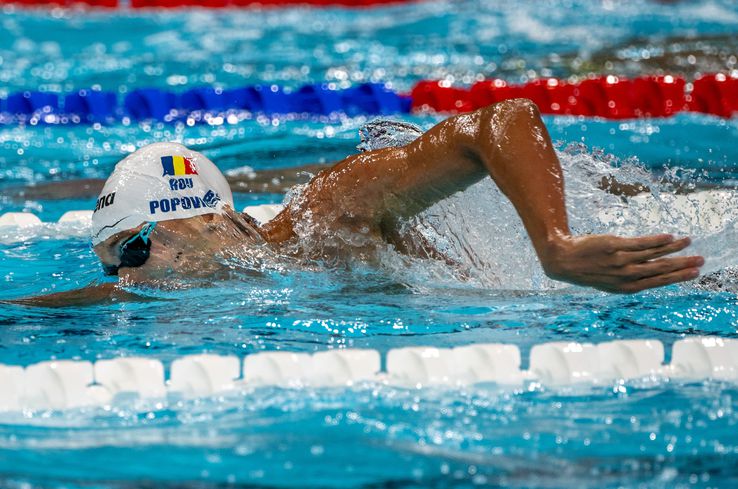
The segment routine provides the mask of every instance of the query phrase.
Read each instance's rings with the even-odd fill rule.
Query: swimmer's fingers
[[[554,279],[616,293],[633,293],[649,288],[667,285],[696,278],[699,273],[698,268],[703,265],[704,259],[698,256],[682,257],[668,257],[669,254],[683,249],[690,244],[688,238],[676,240],[670,235],[660,235],[637,238],[625,238],[609,235],[589,235],[585,236],[567,236],[555,242],[553,247],[542,255],[541,262],[548,276]]]
[[[683,238],[679,240],[675,240],[674,236],[670,234],[660,234],[656,235],[628,238],[618,238],[618,249],[625,251],[646,251],[650,250],[682,241],[685,239],[689,241],[689,238]]]
[[[645,262],[646,261],[653,260],[674,253],[678,252],[688,247],[691,242],[690,238],[686,237],[676,240],[674,240],[665,244],[654,246],[646,249],[631,251],[621,251],[619,257],[621,264]]]
[[[620,287],[620,292],[627,293],[633,293],[642,291],[642,290],[674,284],[694,279],[699,276],[699,269],[695,268],[685,268],[669,273],[652,276],[631,282]]]
[[[664,258],[631,265],[624,267],[623,271],[630,280],[639,280],[673,273],[685,270],[697,269],[704,264],[704,259],[699,256],[691,256],[687,257]]]

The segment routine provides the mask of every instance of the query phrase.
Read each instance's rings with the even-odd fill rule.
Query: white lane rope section
[[[711,380],[738,384],[738,340],[715,337],[693,337],[674,342],[670,364],[664,364],[664,345],[657,340],[621,340],[596,344],[567,342],[555,342],[536,345],[530,350],[529,369],[521,371],[521,355],[517,346],[506,344],[477,344],[452,348],[414,347],[389,350],[385,355],[384,369],[380,352],[369,349],[351,349],[329,350],[311,354],[279,351],[254,353],[243,358],[208,354],[187,355],[174,360],[167,369],[159,360],[141,357],[125,357],[101,360],[96,362],[64,360],[45,361],[24,367],[0,364],[0,412],[54,410],[113,405],[120,396],[152,400],[165,400],[169,398],[200,398],[268,386],[288,388],[333,388],[365,383],[377,383],[412,389],[439,386],[459,387],[480,384],[494,384],[505,387],[525,387],[534,383],[551,388],[581,385],[612,385],[616,382],[643,379],[686,382]]]

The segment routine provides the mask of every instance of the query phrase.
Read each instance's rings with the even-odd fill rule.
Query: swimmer
[[[516,208],[545,273],[553,279],[615,293],[629,293],[695,279],[705,261],[699,256],[668,256],[688,247],[691,239],[664,234],[636,237],[620,237],[612,235],[573,235],[569,229],[565,205],[563,173],[548,133],[535,105],[526,99],[515,99],[446,119],[406,145],[370,150],[345,159],[315,174],[292,204],[264,225],[235,210],[228,182],[209,159],[176,143],[157,143],[140,149],[121,161],[103,186],[93,217],[93,247],[107,273],[117,275],[123,284],[144,284],[168,277],[206,277],[219,269],[215,257],[226,258],[239,249],[261,247],[276,253],[330,261],[337,256],[371,256],[372,243],[390,243],[400,252],[422,255],[421,248],[400,233],[400,222],[485,178],[491,178]],[[88,303],[126,296],[114,284],[108,283],[85,289],[25,300],[20,303],[43,305]],[[326,239],[322,246],[304,246],[304,226],[309,226],[311,239]]]

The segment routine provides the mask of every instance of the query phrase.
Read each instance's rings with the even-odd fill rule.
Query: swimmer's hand
[[[563,236],[551,240],[541,258],[542,265],[547,275],[554,279],[616,293],[634,293],[646,289],[664,286],[697,278],[704,260],[701,256],[675,257],[665,257],[671,254],[685,249],[691,242],[689,238],[676,239],[668,234],[628,238],[609,235]]]

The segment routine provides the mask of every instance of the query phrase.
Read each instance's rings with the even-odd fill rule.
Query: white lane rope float
[[[530,352],[528,370],[521,370],[521,354],[517,346],[508,344],[476,344],[451,348],[411,347],[388,350],[383,359],[381,352],[370,349],[339,349],[310,353],[278,351],[254,353],[243,358],[210,354],[187,355],[174,360],[167,368],[157,359],[141,357],[123,357],[96,361],[52,360],[26,366],[0,365],[0,412],[61,410],[113,405],[120,396],[145,400],[166,400],[170,398],[203,398],[267,386],[290,388],[333,388],[375,383],[413,389],[444,386],[455,387],[489,384],[515,388],[529,386],[533,383],[552,388],[582,385],[607,385],[640,379],[692,382],[710,380],[733,384],[738,383],[738,340],[709,336],[683,339],[674,343],[670,363],[664,364],[664,345],[658,340],[622,340],[600,343],[552,342],[533,346]]]

